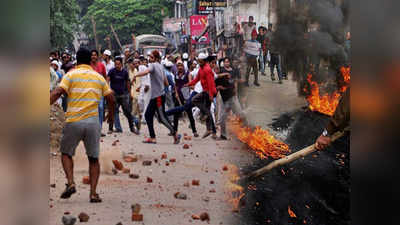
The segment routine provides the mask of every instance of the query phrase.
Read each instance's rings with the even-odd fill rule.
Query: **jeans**
[[[258,82],[258,73],[257,58],[255,57],[247,57],[247,63],[246,80],[248,84],[249,82],[250,71],[252,70],[252,73],[253,71],[255,77],[254,82],[256,85]]]
[[[104,97],[102,96],[99,103],[98,107],[99,119],[100,124],[100,128],[102,128],[102,125],[104,117]]]
[[[177,98],[175,96],[173,99],[175,103],[176,108],[181,106],[180,103],[181,102],[183,104],[183,110],[187,113],[193,133],[197,133],[195,122],[192,111],[192,104],[187,105],[186,104],[184,99],[182,96],[178,96],[180,97],[180,102],[179,102]],[[181,116],[182,110],[181,112],[177,111],[176,110],[174,114],[173,112],[173,119],[174,123],[173,123],[175,131],[178,131],[179,119]],[[170,110],[165,114],[168,116],[172,115],[170,114],[167,113],[172,111]],[[189,101],[188,99],[187,101]],[[186,107],[184,106],[186,105]]]
[[[207,115],[206,123],[207,131],[211,131],[214,133],[216,133],[216,129],[212,115],[210,110],[211,104],[210,98],[208,93],[203,91],[192,98],[193,105],[197,106],[204,115]]]
[[[63,95],[62,98],[62,107],[64,112],[67,112],[68,98],[68,96],[67,95]]]
[[[266,56],[264,56],[264,52],[263,54],[262,50],[259,56],[259,70],[263,75],[265,72],[265,66]]]
[[[133,123],[137,123],[138,121],[136,117],[134,117],[131,113],[132,108],[130,107],[129,98],[129,94],[125,94],[121,95],[116,95],[116,101],[115,118],[115,125],[117,130],[120,129],[122,130],[120,123],[119,116],[119,107],[122,106],[122,109],[125,116],[128,120],[129,126],[132,130],[133,128]],[[114,124],[109,124],[109,130],[111,131],[113,130],[113,126]]]
[[[159,120],[165,127],[169,129],[170,133],[174,134],[175,136],[176,132],[165,114],[165,95],[164,95],[151,99],[148,105],[145,113],[145,117],[149,132],[151,138],[156,138],[155,132],[154,129],[154,117],[156,113],[159,119]]]
[[[271,53],[271,58],[270,67],[271,77],[274,77],[274,71],[275,67],[276,67],[278,75],[279,80],[282,80],[281,66],[280,63],[279,54]]]

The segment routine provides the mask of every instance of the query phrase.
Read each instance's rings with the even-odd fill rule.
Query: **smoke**
[[[347,31],[349,31],[349,0],[297,0],[290,8],[282,9],[278,13],[278,23],[272,39],[272,43],[279,51],[282,57],[282,70],[284,73],[293,72],[295,80],[299,82],[299,94],[304,94],[302,91],[304,86],[307,74],[311,72],[321,81],[325,81],[330,79],[335,80],[340,75],[339,68],[344,65],[348,64],[349,58],[349,53],[345,47],[346,41],[345,36]],[[287,0],[279,0],[278,7],[283,2]],[[323,67],[327,67],[324,71]]]

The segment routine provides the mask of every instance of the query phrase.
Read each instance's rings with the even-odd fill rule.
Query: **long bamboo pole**
[[[257,170],[252,172],[246,176],[241,179],[241,180],[248,179],[253,179],[262,175],[279,166],[281,166],[287,164],[312,153],[316,151],[315,144],[313,144],[309,146],[287,156],[283,158],[276,160],[261,168]],[[347,129],[347,127],[345,130],[341,132],[337,132],[332,135],[331,140],[333,142],[342,137]]]

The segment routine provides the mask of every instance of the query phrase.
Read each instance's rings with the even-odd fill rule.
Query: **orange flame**
[[[290,206],[288,206],[288,212],[290,217],[295,218],[297,217],[295,213],[291,210]]]
[[[242,122],[239,117],[232,117],[231,120],[231,127],[233,132],[237,137],[240,141],[246,144],[261,158],[266,158],[271,157],[275,159],[284,157],[290,150],[288,145],[278,140],[267,131],[269,130],[265,130],[257,126],[253,131],[250,127],[243,127]]]
[[[312,74],[307,74],[307,80],[310,85],[310,94],[306,97],[309,104],[309,108],[313,111],[317,111],[324,114],[331,116],[333,115],[339,102],[341,95],[341,93],[345,92],[348,87],[350,83],[350,67],[341,67],[340,71],[343,77],[344,84],[339,90],[334,92],[331,94],[325,94],[321,96],[319,89],[320,87],[317,82],[311,80],[312,78]],[[304,91],[308,92],[306,89]]]
[[[228,168],[229,173],[228,174],[228,180],[225,186],[226,191],[225,191],[227,199],[227,200],[232,206],[232,211],[235,212],[239,212],[240,204],[241,199],[245,196],[243,187],[237,184],[238,181],[240,177],[239,176],[238,168],[237,167],[233,165],[229,165]]]

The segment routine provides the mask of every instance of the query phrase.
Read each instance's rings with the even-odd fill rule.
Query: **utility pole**
[[[212,47],[214,53],[215,51],[216,53],[215,45],[216,47],[216,38],[217,40],[216,33],[216,19],[215,4],[215,0],[212,0],[213,10],[213,22],[212,26],[213,26],[211,30],[212,30],[212,34],[213,42],[212,41],[213,45]]]

